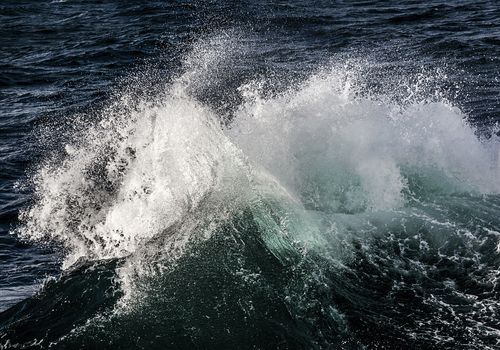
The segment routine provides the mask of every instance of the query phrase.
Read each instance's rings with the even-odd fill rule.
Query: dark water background
[[[154,82],[133,88],[140,90],[156,89],[155,82],[166,80],[178,69],[179,62],[199,38],[215,34],[236,32],[250,49],[240,63],[222,84],[238,86],[249,79],[261,76],[273,76],[279,82],[287,81],[288,77],[306,75],[335,56],[347,55],[376,57],[385,70],[444,69],[448,74],[440,83],[452,102],[462,110],[481,135],[489,136],[500,115],[500,4],[495,1],[290,1],[283,2],[244,1],[10,1],[2,0],[0,4],[0,310],[5,310],[33,294],[48,276],[59,276],[61,256],[49,246],[22,242],[8,232],[16,226],[18,211],[31,202],[30,189],[16,189],[16,183],[51,150],[61,148],[58,130],[71,128],[72,117],[77,113],[98,110],[126,77],[147,67],[156,71]],[[299,322],[293,321],[285,331],[272,322],[283,324],[287,312],[269,307],[273,299],[255,294],[256,305],[262,299],[261,309],[270,309],[256,320],[262,326],[256,326],[250,321],[235,328],[234,343],[207,343],[206,347],[238,346],[255,336],[256,347],[306,348],[310,347],[357,348],[403,348],[406,344],[411,348],[475,348],[500,346],[497,332],[482,338],[481,331],[465,336],[456,324],[447,334],[451,339],[418,343],[405,332],[397,333],[394,323],[403,322],[389,313],[374,322],[365,319],[384,312],[379,309],[369,316],[364,308],[344,307],[357,340],[344,342],[335,338],[322,335],[306,334]],[[47,312],[55,305],[49,303],[37,309],[40,315],[23,325],[15,324],[19,310],[0,314],[0,345],[38,339],[40,335],[29,336],[38,325],[56,322]],[[359,266],[353,267],[356,274],[365,274],[357,292],[362,300],[365,288],[389,282],[371,278],[370,266],[360,258]],[[157,332],[179,335],[164,342],[173,348],[194,346],[167,322]],[[211,308],[210,302],[202,304],[203,293],[194,291],[192,296],[178,296],[178,303],[196,303],[198,309]],[[75,317],[67,310],[61,311],[70,326],[88,318],[73,300]],[[310,291],[312,300],[332,297],[338,304],[349,304],[340,297],[324,291]],[[203,256],[219,254],[221,241],[207,243]],[[497,286],[489,291],[494,314],[500,309]],[[314,326],[320,332],[334,332],[327,321],[318,318]],[[207,95],[231,103],[231,96],[223,93],[226,86]],[[216,326],[198,322],[199,329],[209,329],[216,337],[223,338]],[[134,346],[147,348],[162,347],[153,338]],[[412,296],[401,296],[402,309],[411,311]],[[93,282],[94,269],[86,275],[95,295],[102,292]],[[120,337],[109,336],[101,345],[118,346]],[[463,271],[452,272],[464,280],[472,270],[462,264]],[[493,319],[485,328],[500,330],[500,324]],[[283,288],[282,275],[273,282],[276,289]],[[265,342],[282,331],[280,342]],[[206,271],[206,275],[224,277],[221,271]],[[274,261],[261,252],[261,260],[271,259],[268,265],[271,271]],[[94,346],[77,339],[76,346]],[[251,293],[244,290],[232,290],[228,294]],[[142,331],[136,331],[130,338],[139,339]],[[164,295],[176,295],[176,291],[163,290]],[[47,128],[55,131],[48,139]],[[204,349],[203,343],[195,343],[195,347]],[[208,289],[216,287],[207,279]],[[374,89],[383,88],[373,81]],[[469,323],[466,316],[459,322]],[[189,271],[190,261],[183,269]],[[264,330],[252,333],[252,328]],[[53,289],[64,288],[57,284]]]

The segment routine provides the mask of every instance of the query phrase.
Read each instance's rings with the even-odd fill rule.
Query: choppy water
[[[500,43],[500,7],[495,1],[416,2],[412,1],[310,2],[251,2],[67,1],[0,2],[0,348],[117,348],[410,349],[495,349],[500,347],[500,144],[498,139]]]

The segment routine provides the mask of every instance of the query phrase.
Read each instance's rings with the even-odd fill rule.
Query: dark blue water
[[[500,348],[500,174],[498,130],[500,111],[500,6],[496,1],[340,1],[236,2],[214,1],[0,1],[0,348],[180,348],[491,349]]]

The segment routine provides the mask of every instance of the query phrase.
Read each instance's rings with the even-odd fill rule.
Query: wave
[[[7,346],[19,342],[36,345],[113,347],[133,340],[143,347],[170,344],[180,348],[250,344],[263,347],[321,348],[340,344],[354,348],[374,345],[399,348],[405,344],[446,347],[457,341],[464,345],[484,348],[492,345],[500,331],[495,316],[498,249],[499,171],[497,138],[479,138],[462,111],[440,95],[421,87],[434,77],[418,74],[412,86],[399,86],[389,94],[376,93],[366,85],[366,60],[351,60],[333,63],[279,92],[269,90],[269,81],[252,80],[236,89],[240,101],[228,117],[199,97],[214,80],[220,79],[225,64],[242,51],[231,37],[202,41],[183,63],[184,72],[173,78],[158,97],[142,99],[125,92],[116,97],[97,122],[74,134],[65,148],[65,155],[49,158],[33,173],[34,203],[20,214],[22,224],[16,231],[20,237],[34,241],[53,241],[65,248],[64,276],[34,299],[3,313],[0,319]],[[57,331],[54,311],[42,306],[64,300],[86,310]],[[42,328],[23,333],[23,316],[30,312],[32,323],[39,309],[48,312]],[[91,285],[102,268],[106,286],[97,293]],[[99,299],[74,299],[87,292]],[[470,316],[468,324],[462,324],[462,315]]]

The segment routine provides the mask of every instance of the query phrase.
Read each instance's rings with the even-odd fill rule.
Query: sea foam
[[[213,72],[220,72],[225,56],[219,54],[222,46],[229,54],[235,42],[219,38],[198,46],[185,61],[183,73],[174,78],[154,101],[138,101],[123,93],[102,111],[100,121],[73,136],[73,142],[65,146],[66,156],[44,161],[31,177],[35,201],[19,215],[22,223],[17,231],[20,236],[32,240],[51,240],[63,245],[66,251],[65,267],[69,267],[79,259],[104,259],[130,256],[157,236],[174,236],[185,245],[190,233],[180,228],[188,221],[192,227],[202,223],[211,228],[210,222],[222,221],[233,212],[262,200],[274,200],[284,207],[295,208],[288,216],[300,217],[298,211],[353,215],[374,212],[391,212],[438,193],[496,194],[500,191],[497,141],[493,138],[487,141],[479,139],[461,111],[446,99],[427,98],[395,99],[359,88],[365,62],[353,60],[354,65],[335,62],[281,92],[271,93],[264,91],[265,80],[250,81],[237,89],[242,101],[234,108],[229,122],[207,104],[199,100],[196,93],[205,81],[213,79]],[[187,237],[181,239],[171,231],[183,232]],[[411,96],[421,96],[422,92],[412,91]]]

